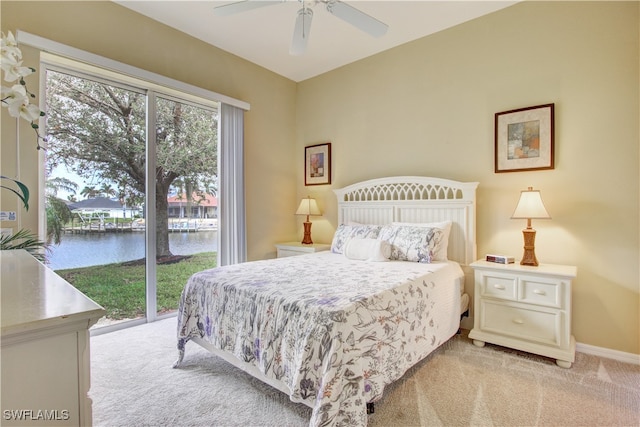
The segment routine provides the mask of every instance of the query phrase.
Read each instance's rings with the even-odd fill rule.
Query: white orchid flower
[[[9,104],[19,99],[22,103],[22,99],[26,99],[28,102],[28,97],[26,89],[22,84],[16,84],[10,87],[2,86],[1,91],[2,100],[4,103]]]
[[[2,32],[2,37],[0,45],[0,55],[2,59],[2,62],[4,62],[6,58],[12,58],[16,61],[22,60],[22,54],[12,33],[8,32],[6,36]]]
[[[32,122],[38,119],[40,115],[40,109],[35,105],[30,103],[29,97],[24,86],[17,84],[19,85],[14,85],[10,88],[6,87],[2,87],[2,103],[7,106],[10,116],[15,117],[20,117],[28,121]]]
[[[25,88],[21,84],[17,84],[10,87],[2,86],[1,91],[2,103],[9,108],[10,113],[15,110],[15,107],[12,108],[12,106],[26,103],[30,102]],[[19,115],[10,114],[14,117],[18,117]]]
[[[22,61],[3,60],[1,67],[5,74],[4,80],[8,82],[13,82],[31,74],[35,71],[33,68],[27,67],[22,66]]]
[[[47,139],[41,137],[38,130],[37,120],[44,115],[37,105],[31,103],[35,96],[28,91],[25,82],[23,78],[37,71],[31,67],[26,67],[22,65],[22,53],[13,34],[9,31],[7,35],[0,33],[2,37],[0,47],[0,67],[4,75],[4,80],[8,82],[14,82],[17,80],[20,84],[14,84],[11,87],[1,86],[0,95],[0,99],[2,107],[7,107],[10,116],[23,119],[29,121],[36,134],[38,139],[37,148],[42,148],[39,143],[40,138],[44,141]]]
[[[40,117],[41,111],[35,104],[24,104],[18,109],[20,117],[28,121],[33,123]]]

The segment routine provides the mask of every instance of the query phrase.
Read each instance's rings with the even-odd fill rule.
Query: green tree
[[[65,191],[69,193],[75,194],[78,188],[78,184],[67,178],[59,177],[55,177],[51,178],[47,178],[46,187],[46,195],[49,196],[57,197],[60,190]]]
[[[47,132],[49,140],[47,155],[52,167],[61,164],[81,176],[93,176],[101,183],[116,183],[119,189],[125,186],[132,195],[127,196],[130,200],[145,193],[146,126],[145,113],[146,96],[138,92],[52,71],[47,74]],[[156,104],[157,120],[156,134],[155,203],[157,219],[157,240],[156,249],[158,257],[171,255],[168,236],[168,191],[175,179],[182,177],[193,182],[215,182],[217,170],[217,117],[212,111],[193,105],[159,97]]]
[[[65,224],[71,221],[73,214],[65,202],[61,199],[51,196],[47,196],[45,207],[46,211],[47,233],[47,242],[50,243],[60,244]]]
[[[67,204],[61,199],[57,197],[58,191],[63,190],[72,193],[76,192],[78,185],[74,182],[66,178],[58,177],[53,178],[48,178],[46,182],[46,197],[45,204],[47,227],[47,243],[51,243],[60,244],[65,224],[72,220],[72,213]]]
[[[111,197],[116,196],[117,192],[110,183],[104,182],[103,182],[101,186],[98,190],[100,195],[102,195],[106,197]]]
[[[93,186],[86,186],[81,190],[80,194],[86,198],[94,198],[98,196],[100,192]]]

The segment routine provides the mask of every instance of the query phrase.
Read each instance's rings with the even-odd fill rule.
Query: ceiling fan
[[[318,4],[323,4],[328,12],[374,37],[379,37],[385,34],[388,28],[386,24],[355,8],[339,0],[313,0],[309,1],[301,0],[296,0],[301,3],[302,7],[299,11],[296,19],[290,52],[293,55],[300,55],[305,52],[310,33],[311,23],[313,16],[313,12],[312,7]],[[244,0],[215,7],[213,12],[219,16],[227,16],[263,7],[285,2],[286,0],[271,1],[257,0]]]

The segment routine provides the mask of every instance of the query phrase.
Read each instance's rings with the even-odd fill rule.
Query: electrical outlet
[[[10,237],[13,233],[13,229],[11,228],[0,228],[0,235],[2,235],[4,237]]]

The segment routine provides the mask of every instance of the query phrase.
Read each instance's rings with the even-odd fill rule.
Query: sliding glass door
[[[156,166],[155,187],[156,237],[156,253],[157,261],[155,293],[157,297],[156,312],[158,317],[175,310],[177,300],[187,278],[182,272],[184,267],[187,274],[206,268],[212,268],[216,264],[218,215],[217,206],[217,135],[218,123],[217,110],[174,98],[158,95],[155,99],[155,151]]]
[[[125,85],[49,68],[46,73],[46,125],[47,143],[45,155],[47,228],[49,232],[57,230],[52,236],[53,244],[47,258],[50,266],[80,290],[105,308],[108,315],[96,325],[102,326],[145,317],[146,287],[144,224],[146,118],[146,96],[144,91]]]
[[[194,272],[215,266],[217,246],[217,108],[213,105],[199,104],[189,97],[163,93],[157,87],[149,88],[124,79],[120,81],[89,73],[48,66],[46,72],[46,133],[48,137],[45,168],[47,193],[47,231],[53,243],[48,258],[49,265],[72,284],[104,307],[108,313],[98,326],[145,318],[151,320],[176,310],[181,290],[188,277]]]

